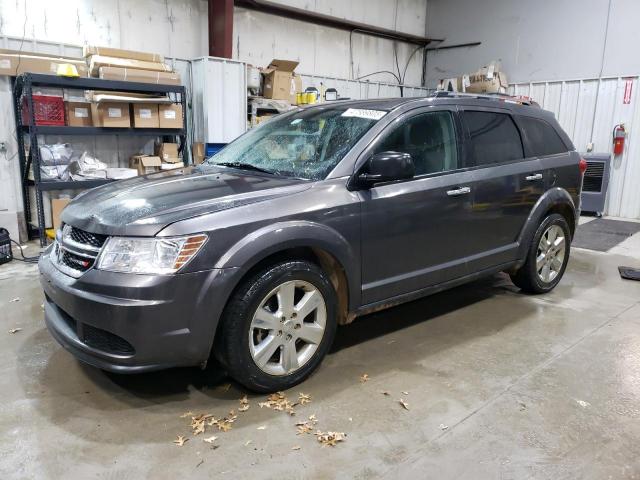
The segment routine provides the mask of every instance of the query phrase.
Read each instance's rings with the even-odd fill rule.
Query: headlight
[[[170,274],[176,272],[194,257],[207,240],[207,236],[202,234],[192,236],[163,238],[110,237],[104,246],[98,262],[97,269],[128,273],[155,274]]]

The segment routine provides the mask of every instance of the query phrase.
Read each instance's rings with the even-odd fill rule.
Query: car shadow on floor
[[[329,356],[336,354],[342,350],[382,337],[387,336],[415,325],[424,323],[488,299],[498,294],[517,291],[506,275],[498,274],[449,290],[361,317],[350,324],[338,328]],[[204,371],[197,368],[180,368],[134,375],[122,375],[104,372],[82,365],[83,369],[96,382],[107,388],[111,385],[124,390],[136,397],[157,399],[163,396],[170,396],[186,392],[191,386],[215,398],[237,398],[239,391],[244,391],[243,387],[237,384],[227,377],[220,366],[210,366]]]
[[[82,364],[56,345],[45,367],[40,373],[40,383],[53,391],[57,397],[71,397],[88,408],[107,410],[133,408],[184,401],[192,397],[194,390],[210,399],[235,401],[246,389],[231,381],[220,368],[209,368],[204,371],[197,368],[178,368],[141,374],[127,375],[113,374]],[[463,342],[474,336],[488,335],[497,328],[495,322],[477,322],[473,319],[466,319],[466,309],[498,295],[510,295],[518,291],[504,274],[498,274],[440,293],[358,318],[351,324],[338,328],[334,343],[326,361],[335,363],[340,361],[341,351],[355,347],[365,350],[371,370],[380,372],[387,368],[393,368],[383,354],[376,360],[373,344],[377,342],[387,343],[387,339],[409,328],[419,329],[411,333],[438,342],[438,335],[447,335],[447,349],[455,342]],[[455,325],[441,327],[435,337],[429,327],[430,322],[448,315],[457,315],[461,320],[473,322],[475,327],[469,328],[456,322],[464,331],[458,340],[455,335]],[[403,338],[393,348],[400,349],[407,364],[415,363],[418,359],[410,356],[419,354],[410,348],[405,348],[407,339]],[[326,396],[344,387],[343,382],[336,377],[334,386],[325,384]],[[102,397],[117,397],[118,402],[93,401],[89,392],[99,392]],[[430,346],[427,353],[432,354],[444,346],[436,343]],[[28,357],[35,345],[24,350],[21,356]],[[514,321],[520,315],[515,315],[504,322]],[[79,390],[85,391],[88,395],[78,396]],[[23,372],[25,378],[32,374]]]

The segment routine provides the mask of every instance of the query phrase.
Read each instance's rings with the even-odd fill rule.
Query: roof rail
[[[482,94],[444,91],[436,91],[429,95],[433,98],[441,98],[445,97],[450,98],[471,98],[505,102],[531,106],[541,107],[539,104],[529,97],[523,96],[514,96],[504,93],[486,93]]]

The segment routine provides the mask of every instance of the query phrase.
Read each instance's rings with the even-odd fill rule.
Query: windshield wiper
[[[275,172],[265,169],[258,167],[248,163],[238,162],[220,162],[218,163],[213,163],[213,165],[225,166],[238,169],[255,171],[270,174],[275,176]]]

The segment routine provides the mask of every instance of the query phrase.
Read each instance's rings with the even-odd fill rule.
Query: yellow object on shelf
[[[52,228],[45,230],[46,236],[51,239],[55,239],[55,230]]]
[[[74,65],[67,63],[62,63],[64,64],[60,64],[57,66],[57,70],[56,72],[58,76],[73,77],[79,77],[78,71],[75,65]]]

